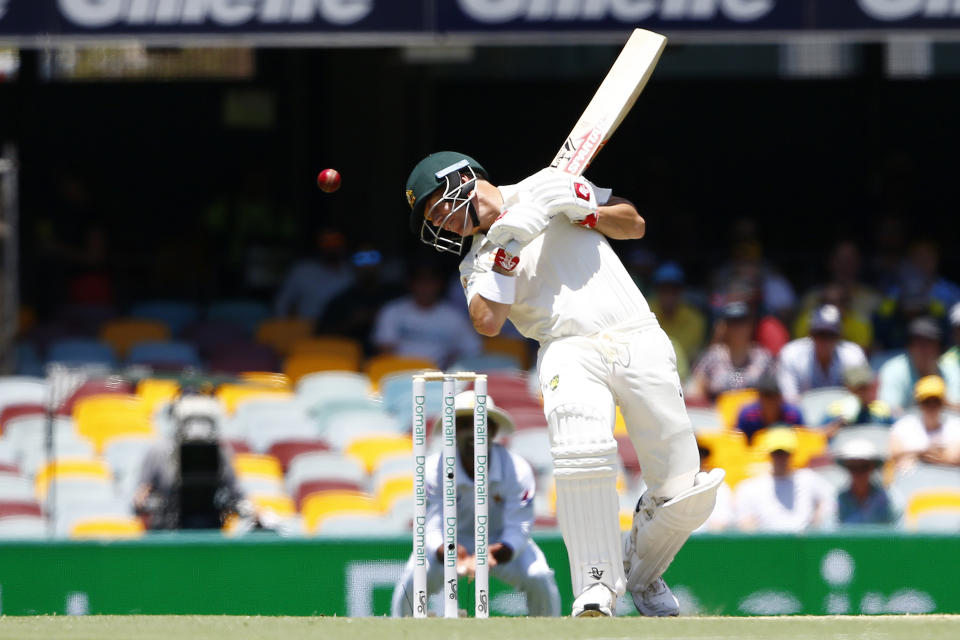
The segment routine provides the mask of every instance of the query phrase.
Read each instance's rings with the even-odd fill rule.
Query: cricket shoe
[[[642,615],[652,617],[667,617],[679,615],[679,604],[677,599],[663,579],[659,577],[641,591],[630,593],[637,609]]]
[[[615,612],[617,598],[615,593],[606,585],[602,583],[594,583],[582,592],[573,603],[572,617],[612,617]]]

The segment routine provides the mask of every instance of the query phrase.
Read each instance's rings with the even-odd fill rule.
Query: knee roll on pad
[[[632,528],[624,540],[624,567],[627,589],[632,592],[641,591],[666,570],[691,533],[705,522],[714,509],[717,491],[726,473],[721,469],[715,469],[708,473],[697,473],[694,486],[669,500],[661,502],[643,495],[634,514]]]

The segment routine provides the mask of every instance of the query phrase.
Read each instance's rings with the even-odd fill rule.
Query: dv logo
[[[486,590],[480,590],[479,597],[480,601],[477,609],[481,612],[488,612],[488,596]]]
[[[593,579],[598,581],[601,580],[604,571],[599,569],[598,567],[592,567],[591,570],[590,575]]]
[[[455,600],[458,598],[457,591],[458,584],[456,579],[453,579],[448,582],[451,588],[449,598]]]
[[[427,599],[425,591],[419,591],[417,594],[417,612],[421,613],[425,612],[426,608],[426,603]]]

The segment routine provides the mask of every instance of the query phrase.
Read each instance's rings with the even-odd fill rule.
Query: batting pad
[[[691,533],[704,523],[714,509],[717,491],[725,476],[725,472],[717,467],[708,473],[698,472],[694,486],[665,502],[660,503],[644,494],[634,515],[632,528],[624,540],[624,567],[627,578],[626,587],[631,592],[639,592],[664,573]]]
[[[626,583],[623,571],[622,544],[619,523],[619,504],[616,488],[618,457],[616,442],[612,437],[610,425],[597,414],[585,407],[559,406],[549,417],[557,501],[557,517],[568,552],[574,596],[578,595],[594,583],[601,582],[619,594],[624,593]]]

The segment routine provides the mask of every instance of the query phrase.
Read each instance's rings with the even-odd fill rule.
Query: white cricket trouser
[[[554,577],[554,572],[549,566],[540,548],[531,540],[524,549],[516,550],[512,559],[508,563],[495,565],[490,568],[490,576],[509,584],[516,590],[526,594],[528,616],[548,616],[555,617],[560,615],[560,598]],[[412,555],[406,564],[402,575],[394,590],[391,607],[391,616],[396,617],[412,616],[413,571],[414,567]],[[428,553],[427,590],[431,595],[440,591],[443,585],[443,564],[437,560],[434,553]]]
[[[570,560],[574,593],[576,597],[594,581],[602,582],[619,594],[625,590],[614,470],[609,462],[616,459],[616,446],[613,436],[616,406],[620,406],[631,442],[635,447],[650,497],[668,499],[693,486],[699,463],[697,446],[683,400],[673,347],[654,317],[591,337],[568,337],[552,340],[540,348],[538,367],[545,414],[550,425],[559,521]]]

